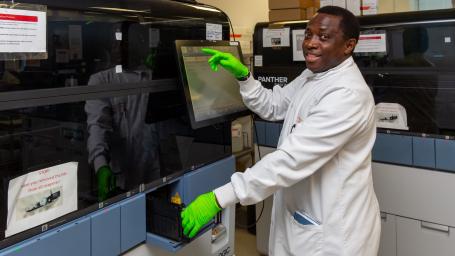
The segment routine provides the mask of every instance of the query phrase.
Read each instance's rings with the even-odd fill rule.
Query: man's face
[[[303,48],[307,68],[311,70],[312,72],[317,73],[326,71],[336,66],[349,57],[356,44],[356,39],[345,39],[344,34],[340,27],[341,17],[322,13],[317,13],[309,22],[305,32],[305,39],[302,46]]]

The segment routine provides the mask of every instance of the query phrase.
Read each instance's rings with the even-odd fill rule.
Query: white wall
[[[247,54],[252,52],[252,48],[251,42],[255,24],[259,22],[268,22],[268,0],[196,0],[200,3],[211,5],[216,7],[224,11],[230,18],[234,28],[236,34],[241,34],[242,36],[239,40],[242,46],[242,51]]]

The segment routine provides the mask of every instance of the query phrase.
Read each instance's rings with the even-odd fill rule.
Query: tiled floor
[[[235,255],[238,256],[258,256],[261,255],[257,252],[256,247],[256,236],[251,234],[246,230],[244,229],[238,228],[236,229],[235,238]]]

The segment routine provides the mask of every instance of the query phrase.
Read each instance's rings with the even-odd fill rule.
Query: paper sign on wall
[[[375,34],[366,34],[360,35],[358,43],[355,48],[354,52],[357,53],[370,53],[387,52],[386,45],[386,34],[384,33],[379,33]]]
[[[206,40],[222,40],[222,25],[220,24],[206,23]]]
[[[35,171],[10,180],[8,188],[8,205],[7,228],[4,235],[7,237],[31,228],[45,223],[76,210],[78,201],[77,186],[77,172],[78,162],[69,162],[67,163]]]
[[[0,34],[2,35],[0,39],[0,53],[44,53],[47,51],[46,46],[46,12],[15,9],[0,8]]]
[[[296,61],[305,61],[304,55],[303,52],[303,42],[305,38],[305,30],[294,30],[292,31],[293,43],[293,60]]]
[[[378,0],[363,0],[362,3],[361,8],[363,15],[368,15],[377,14],[378,12]]]
[[[274,29],[270,29],[264,28],[263,31],[263,47],[289,47],[290,45],[290,29],[289,27],[287,28]]]

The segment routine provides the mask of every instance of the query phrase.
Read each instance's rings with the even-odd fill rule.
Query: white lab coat
[[[246,82],[240,82],[240,90],[245,103],[249,108],[266,120],[276,121],[285,119],[276,151],[267,155],[260,161],[243,173],[235,173],[231,178],[231,182],[214,191],[222,208],[238,202],[244,205],[255,204],[274,193],[274,202],[270,232],[269,255],[281,256],[286,255],[317,255],[370,256],[377,255],[380,236],[380,218],[378,202],[373,187],[371,167],[371,152],[375,139],[376,131],[374,113],[374,102],[371,92],[351,56],[338,66],[322,73],[313,73],[307,69],[299,77],[283,88],[275,86],[273,90],[266,89],[257,81],[250,77]],[[292,217],[296,211],[309,214],[319,221],[321,225],[302,225]]]

